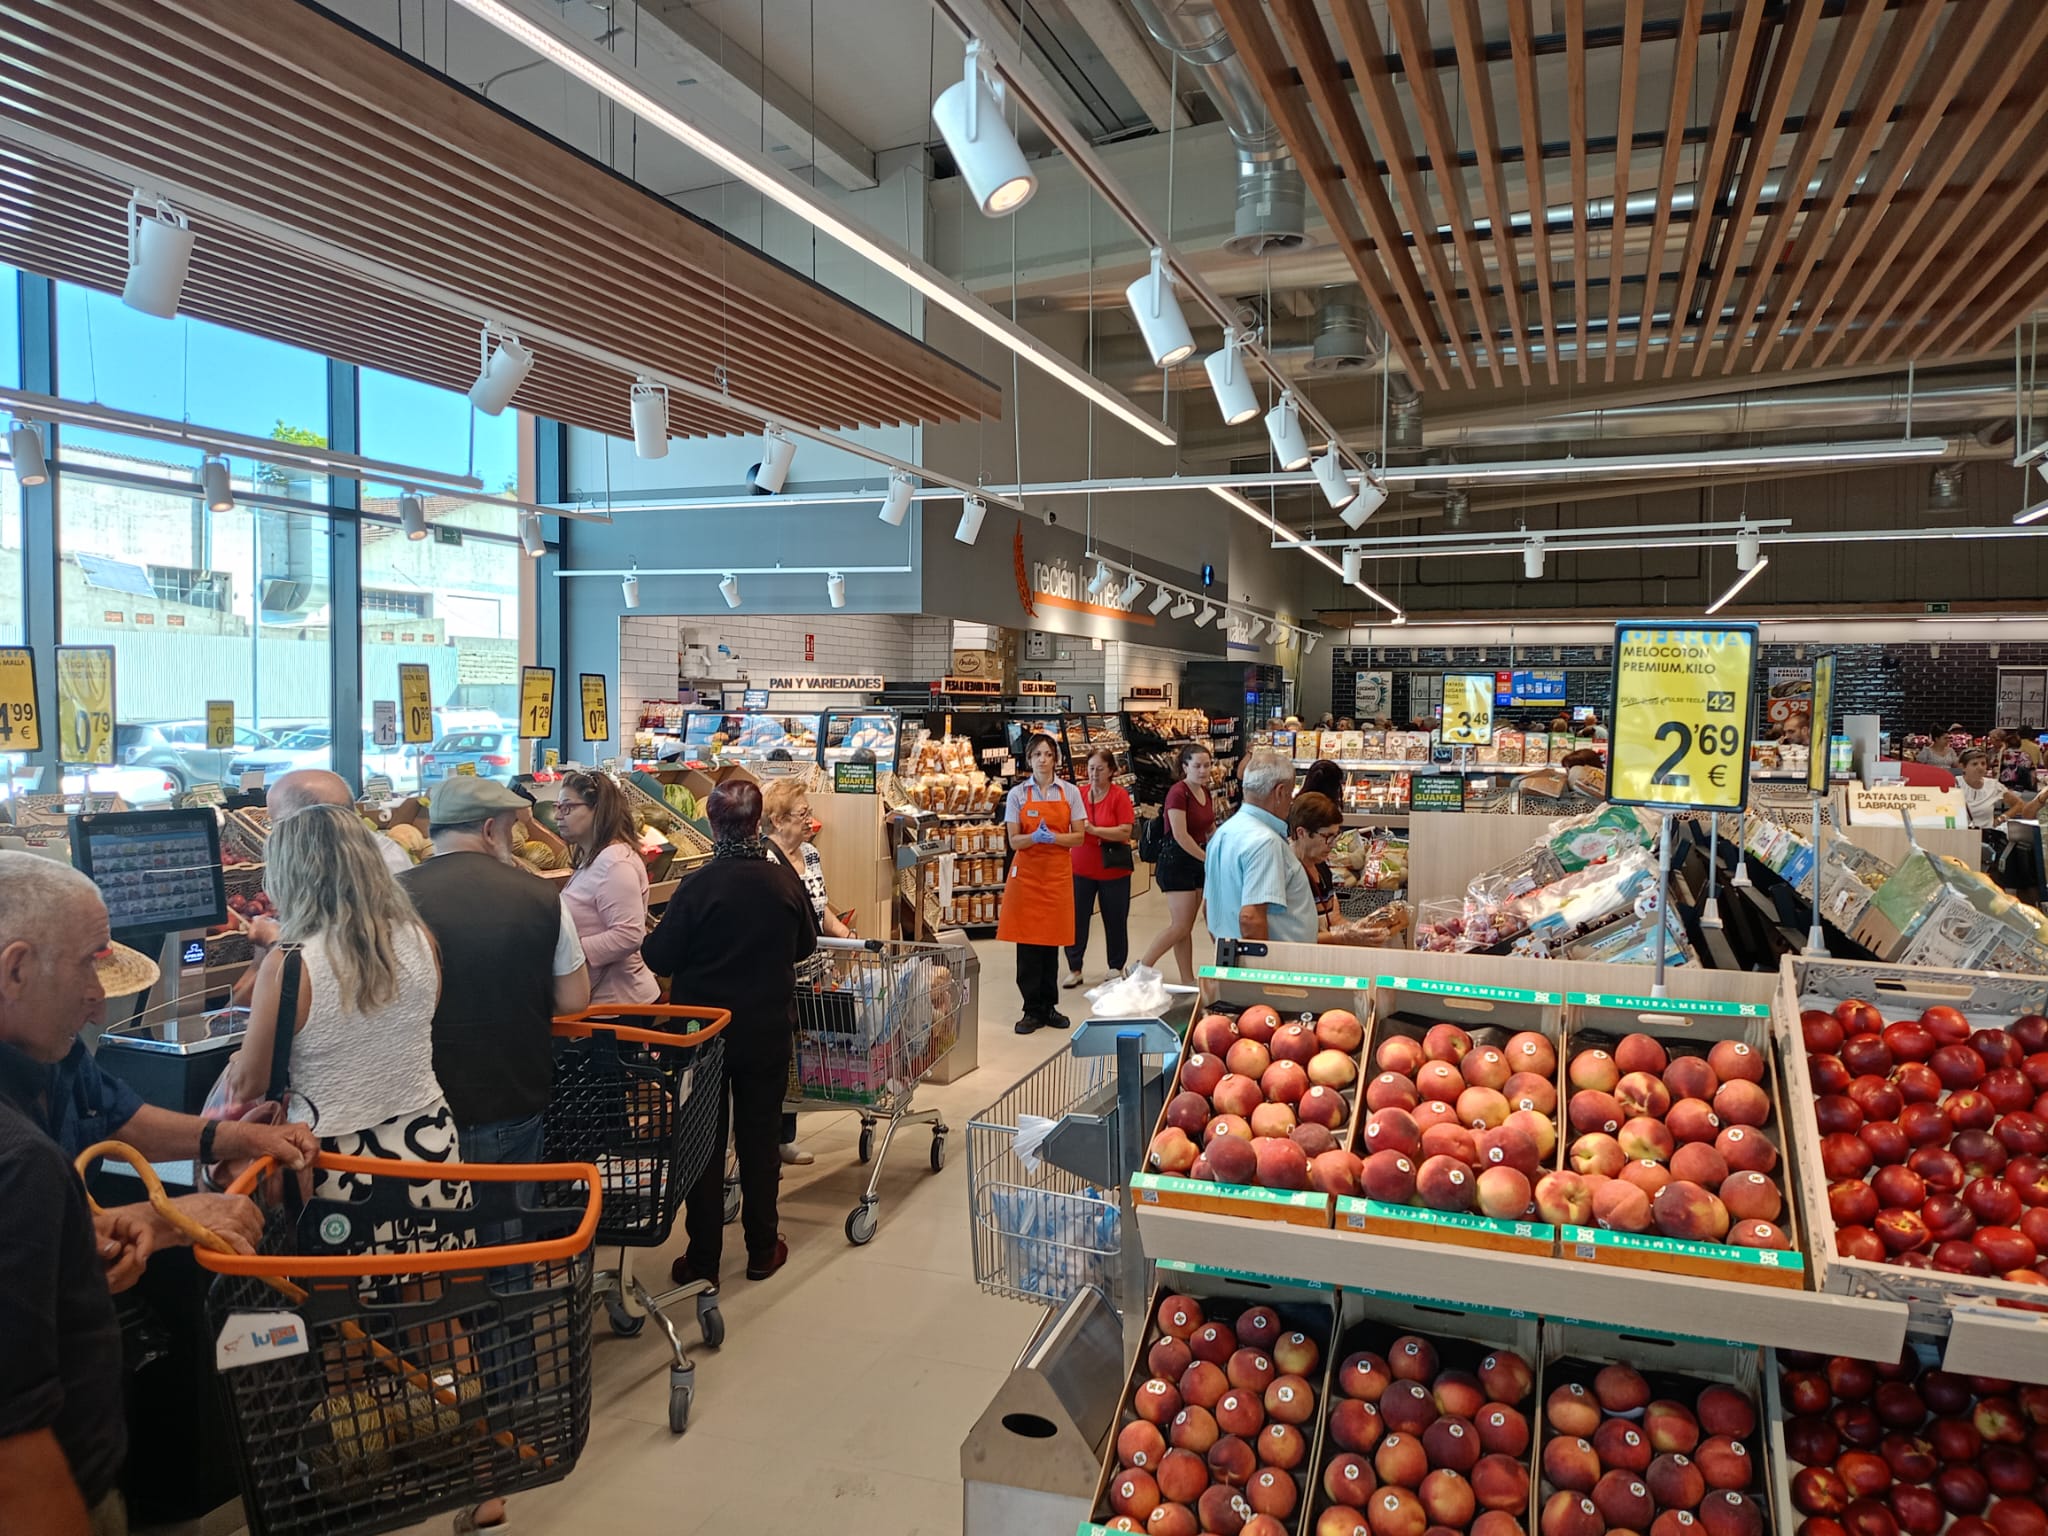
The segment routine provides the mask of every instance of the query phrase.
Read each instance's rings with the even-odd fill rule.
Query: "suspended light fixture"
[[[978,39],[969,39],[964,51],[963,78],[940,94],[932,109],[932,118],[981,211],[986,217],[1012,214],[1033,196],[1038,182],[1002,116],[1007,93],[1001,79],[985,75],[980,64],[982,45]]]
[[[629,396],[631,422],[636,455],[642,459],[651,460],[665,458],[669,451],[668,413],[669,401],[667,389],[645,376],[640,376],[631,388]]]
[[[1529,539],[1523,550],[1525,578],[1533,580],[1543,577],[1545,564],[1545,546],[1540,536]]]
[[[123,303],[139,311],[168,320],[176,315],[196,238],[185,216],[163,198],[148,200],[139,191],[127,206],[129,245],[129,268],[122,292]]]
[[[794,457],[795,445],[778,427],[770,426],[763,432],[763,460],[748,470],[747,483],[758,494],[774,494],[782,490]]]
[[[1709,615],[1716,613],[1769,566],[1769,556],[1759,556],[1755,564],[1740,574],[1733,584],[1712,603],[1703,611]]]
[[[1342,461],[1333,444],[1324,454],[1313,461],[1311,469],[1328,504],[1340,512],[1358,498],[1359,491],[1345,473]]]
[[[1745,528],[1738,531],[1735,542],[1736,562],[1739,570],[1748,571],[1756,565],[1760,557],[1761,547],[1761,534],[1754,530]]]
[[[1368,472],[1358,483],[1354,499],[1346,506],[1340,509],[1340,520],[1354,530],[1363,525],[1388,499],[1388,490]]]
[[[1249,614],[1246,634],[1248,643],[1257,643],[1264,632],[1265,624],[1263,617]]]
[[[1289,471],[1298,471],[1310,463],[1311,452],[1301,426],[1298,405],[1292,391],[1285,391],[1276,405],[1266,413],[1265,426],[1280,468]]]
[[[639,608],[640,598],[639,581],[637,575],[637,559],[634,559],[632,572],[621,579],[621,588],[624,605],[627,610],[633,610]]]
[[[1165,610],[1175,595],[1171,590],[1161,586],[1148,606],[1150,612],[1156,616]]]
[[[428,528],[424,506],[424,499],[417,491],[403,491],[399,498],[400,525],[405,537],[413,542],[422,541],[428,537]]]
[[[718,584],[718,589],[728,608],[736,609],[741,603],[740,585],[737,576],[731,573],[726,573]]]
[[[1342,558],[1342,580],[1348,587],[1355,584],[1360,580],[1364,550],[1361,545],[1351,545],[1344,548]]]
[[[1198,628],[1205,627],[1215,618],[1217,610],[1214,604],[1205,601],[1200,612],[1195,618],[1194,622]]]
[[[888,489],[879,514],[881,521],[891,527],[901,526],[912,503],[914,484],[910,475],[899,472],[891,476]]]
[[[39,429],[35,425],[16,419],[9,428],[8,441],[13,470],[18,485],[25,487],[40,486],[48,482],[48,470]]]
[[[828,576],[827,591],[830,606],[835,609],[843,608],[846,603],[846,583],[843,575],[835,571]]]
[[[200,474],[203,496],[209,510],[216,513],[233,511],[235,505],[228,464],[224,458],[209,454],[201,461]]]
[[[1127,608],[1132,607],[1145,586],[1143,578],[1133,570],[1128,575],[1126,583],[1117,596],[1116,605]]]
[[[495,352],[490,349],[491,328],[487,324],[482,337],[483,359],[479,374],[467,393],[475,409],[487,415],[496,416],[502,413],[533,367],[535,356],[513,333],[502,332]]]
[[[1319,637],[1313,634],[1303,634],[1302,639],[1304,654],[1312,654],[1318,643]]]
[[[539,517],[536,513],[521,513],[519,519],[519,535],[526,554],[533,559],[540,559],[546,554],[546,545]]]
[[[964,502],[960,518],[954,534],[955,541],[972,546],[976,541],[986,513],[986,504],[980,497],[967,497]]]
[[[2028,525],[2048,516],[2048,499],[2023,509],[2014,515],[2012,520],[2015,525]]]
[[[1107,563],[1098,559],[1095,572],[1087,584],[1087,593],[1090,598],[1099,598],[1111,582],[1112,573]]]
[[[1184,619],[1194,613],[1196,605],[1191,597],[1183,594],[1171,610],[1170,616],[1177,620]]]
[[[2036,461],[2035,468],[2042,475],[2044,479],[2048,479],[2048,456]]]
[[[1238,331],[1227,330],[1224,348],[1205,359],[1205,365],[1222,418],[1226,424],[1235,425],[1249,421],[1259,413],[1258,400],[1240,358],[1241,341]]]
[[[1151,252],[1149,272],[1126,287],[1126,297],[1155,367],[1169,367],[1189,357],[1195,350],[1195,344],[1165,268],[1162,250],[1156,247]]]

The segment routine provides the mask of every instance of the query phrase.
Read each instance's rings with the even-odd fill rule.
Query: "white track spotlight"
[[[718,584],[718,589],[728,608],[736,608],[740,606],[741,598],[739,581],[735,574],[727,573]]]
[[[204,500],[209,510],[216,513],[225,513],[233,510],[235,506],[227,461],[220,456],[208,455],[201,462],[200,477]]]
[[[1195,612],[1196,605],[1191,597],[1183,594],[1171,610],[1170,617],[1179,620],[1187,618]]]
[[[891,527],[901,526],[912,503],[914,484],[911,476],[903,473],[892,474],[879,515],[882,522]]]
[[[982,213],[990,217],[1013,213],[1032,197],[1038,184],[1002,114],[1007,94],[1001,80],[985,77],[980,66],[981,42],[970,39],[965,48],[963,79],[940,94],[932,108],[932,117]]]
[[[632,572],[622,578],[621,587],[624,605],[627,610],[634,610],[639,607],[640,599],[639,581],[637,575],[637,561],[635,559]]]
[[[1355,497],[1349,505],[1340,509],[1340,518],[1349,527],[1357,529],[1389,499],[1385,486],[1368,473],[1357,484]]]
[[[1523,551],[1525,578],[1532,580],[1540,579],[1544,573],[1546,551],[1543,541],[1539,536],[1529,540]]]
[[[1194,622],[1198,628],[1205,627],[1216,617],[1217,610],[1214,604],[1205,601],[1200,612],[1195,618]]]
[[[2048,458],[2037,460],[2035,466],[2038,472],[2042,475],[2044,479],[2048,479]]]
[[[1342,459],[1333,445],[1312,462],[1312,471],[1327,502],[1333,509],[1342,511],[1358,498],[1358,487],[1351,482],[1345,471]]]
[[[1087,593],[1090,598],[1099,598],[1109,585],[1112,579],[1112,573],[1107,563],[1098,559],[1095,572],[1087,584]]]
[[[1265,426],[1280,468],[1287,471],[1298,471],[1310,462],[1311,452],[1300,424],[1298,407],[1293,391],[1287,391],[1265,417]]]
[[[196,238],[185,216],[160,197],[150,202],[150,212],[144,213],[145,200],[140,192],[128,203],[129,269],[122,292],[123,303],[134,309],[166,320],[175,316],[186,279]]]
[[[669,402],[667,389],[642,375],[631,387],[629,398],[631,422],[636,455],[647,460],[665,458],[669,451],[668,410]]]
[[[535,355],[510,332],[502,333],[496,351],[489,350],[490,329],[483,332],[483,347],[486,354],[477,378],[468,391],[468,398],[475,409],[487,415],[496,416],[502,413],[533,367]]]
[[[1342,579],[1346,586],[1356,585],[1360,578],[1364,551],[1361,545],[1345,546],[1342,557]]]
[[[519,515],[519,534],[525,553],[533,559],[541,559],[546,553],[545,540],[538,513],[524,512]]]
[[[1312,654],[1318,642],[1318,637],[1313,634],[1304,634],[1302,638],[1303,654]]]
[[[827,593],[830,606],[835,609],[843,608],[846,603],[846,583],[843,575],[835,571],[828,576],[827,584]]]
[[[1744,571],[1750,570],[1757,564],[1761,551],[1761,537],[1758,532],[1746,528],[1738,531],[1735,542],[1737,569]]]
[[[1204,361],[1223,421],[1230,425],[1245,423],[1260,413],[1257,398],[1241,359],[1238,332],[1231,330],[1226,332],[1225,346]]]
[[[955,541],[972,546],[976,541],[986,513],[986,504],[980,497],[965,497],[960,518],[954,534]]]
[[[795,445],[778,427],[770,426],[763,432],[763,459],[748,471],[747,482],[757,494],[775,494],[782,490],[794,457]]]
[[[1248,615],[1246,638],[1248,643],[1257,643],[1263,634],[1265,627],[1265,621],[1263,617],[1256,615]]]
[[[1157,591],[1154,597],[1148,606],[1151,613],[1156,616],[1163,612],[1174,598],[1174,592],[1162,586]]]
[[[1116,604],[1127,609],[1134,606],[1145,585],[1143,578],[1133,570],[1129,575],[1125,585],[1117,595]]]
[[[1189,357],[1195,351],[1195,344],[1164,265],[1163,251],[1156,247],[1151,252],[1150,271],[1126,287],[1126,297],[1155,366],[1169,367]]]
[[[36,426],[16,419],[10,426],[8,434],[9,451],[17,484],[24,487],[40,486],[46,483],[49,477],[40,431]]]
[[[402,531],[407,539],[415,542],[425,540],[428,536],[428,527],[424,507],[424,498],[416,491],[403,491],[399,498],[400,523]]]

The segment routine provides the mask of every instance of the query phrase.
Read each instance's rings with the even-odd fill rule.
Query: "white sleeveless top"
[[[307,1021],[294,1038],[290,1059],[291,1117],[325,1138],[363,1131],[428,1109],[443,1101],[443,1091],[433,1071],[431,1027],[438,995],[438,971],[424,927],[410,926],[395,939],[399,986],[395,998],[368,1014],[342,1006],[340,988],[322,935],[305,942],[303,985],[312,989]]]

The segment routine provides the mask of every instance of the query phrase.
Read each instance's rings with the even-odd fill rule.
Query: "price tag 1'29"
[[[554,669],[547,667],[523,667],[521,675],[520,715],[520,739],[540,739],[553,735]]]

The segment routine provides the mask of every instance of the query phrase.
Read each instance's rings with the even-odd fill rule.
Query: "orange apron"
[[[997,939],[1011,943],[1046,946],[1066,946],[1074,943],[1075,925],[1070,849],[1055,844],[1035,844],[1014,852],[999,912]],[[1036,781],[1027,782],[1026,796],[1020,809],[1019,827],[1027,834],[1042,826],[1059,835],[1076,829],[1070,824],[1070,806],[1057,786],[1046,799],[1039,798]]]

